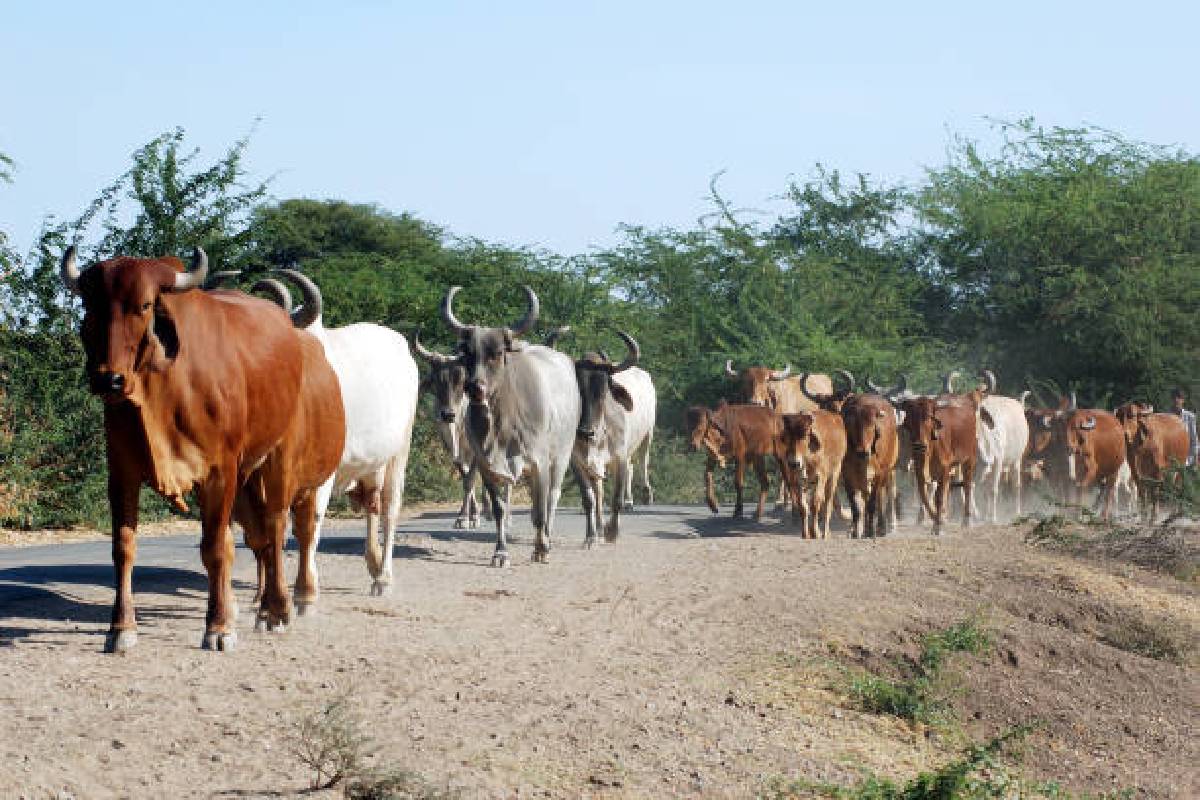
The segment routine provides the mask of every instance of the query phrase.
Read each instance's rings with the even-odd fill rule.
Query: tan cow
[[[847,443],[845,425],[840,414],[822,409],[783,416],[783,444],[792,475],[792,494],[794,513],[800,518],[806,538],[828,538],[831,514],[841,474]]]

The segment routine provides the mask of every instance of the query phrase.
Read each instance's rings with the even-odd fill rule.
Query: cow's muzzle
[[[129,384],[123,374],[106,370],[102,370],[91,373],[89,377],[89,388],[92,393],[108,399],[121,399],[128,395]]]

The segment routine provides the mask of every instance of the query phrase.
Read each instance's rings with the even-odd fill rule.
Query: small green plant
[[[870,713],[887,714],[915,722],[932,723],[940,720],[946,705],[937,695],[937,680],[950,655],[958,652],[983,653],[990,645],[990,639],[976,618],[968,618],[945,629],[927,634],[922,640],[922,648],[917,661],[917,674],[898,680],[893,680],[868,672],[860,673],[851,677],[845,690],[861,709]]]

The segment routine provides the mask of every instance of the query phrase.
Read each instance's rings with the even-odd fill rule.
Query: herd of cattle
[[[364,323],[325,329],[318,287],[296,270],[278,270],[304,293],[303,305],[293,311],[289,289],[274,277],[255,284],[273,299],[213,287],[231,273],[208,274],[208,257],[198,248],[189,268],[175,258],[114,258],[80,270],[70,247],[60,263],[63,283],[83,300],[82,334],[89,388],[104,400],[116,591],[106,651],[125,651],[137,642],[132,586],[140,485],[147,484],[181,510],[194,490],[202,523],[201,556],[210,581],[203,648],[226,651],[236,644],[231,521],[239,522],[258,567],[257,630],[284,631],[294,609],[284,577],[284,544],[289,516],[300,552],[294,595],[295,614],[310,612],[319,598],[315,552],[328,503],[342,492],[368,520],[365,553],[374,595],[386,592],[392,581],[393,536],[402,499],[419,389],[432,393],[439,431],[463,482],[463,501],[456,527],[476,527],[482,510],[497,527],[492,565],[507,565],[511,487],[525,475],[529,480],[535,561],[547,561],[564,474],[571,469],[580,489],[589,547],[600,529],[610,543],[618,537],[621,510],[632,505],[633,457],[640,452],[641,485],[650,500],[649,461],[657,397],[635,339],[621,332],[627,352],[616,364],[601,350],[574,360],[556,349],[560,327],[541,346],[523,340],[538,320],[539,298],[527,287],[528,311],[512,328],[462,323],[454,313],[455,286],[446,293],[440,314],[458,342],[451,355],[430,351],[413,336],[413,349],[430,367],[422,382],[405,337],[385,327]],[[1151,488],[1171,463],[1185,459],[1189,440],[1178,418],[1134,403],[1109,412],[1076,408],[1073,396],[1053,409],[1025,409],[1025,400],[998,396],[991,372],[970,392],[954,394],[951,374],[938,395],[914,395],[905,384],[857,392],[853,377],[843,370],[837,390],[829,376],[754,367],[735,372],[727,361],[726,372],[740,381],[740,403],[687,410],[691,447],[707,453],[706,498],[716,513],[713,468],[733,460],[740,516],[745,468],[752,464],[762,484],[756,516],[761,516],[768,489],[766,458],[775,458],[781,475],[780,501],[791,503],[807,537],[826,536],[840,483],[851,505],[851,536],[884,534],[897,524],[898,473],[911,471],[920,505],[938,532],[947,514],[952,486],[963,488],[963,524],[971,523],[977,471],[994,521],[1002,482],[1007,477],[1018,514],[1023,473],[1042,478],[1065,499],[1079,500],[1088,486],[1104,486],[1105,517],[1122,482]],[[612,479],[608,518],[604,514],[603,480]],[[1145,490],[1151,517],[1156,513],[1157,493]],[[476,500],[480,477],[487,501]]]

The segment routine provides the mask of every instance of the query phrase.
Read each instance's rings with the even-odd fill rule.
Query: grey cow
[[[535,535],[533,561],[548,562],[556,511],[566,470],[570,467],[576,429],[580,421],[581,405],[572,358],[550,348],[521,342],[516,338],[530,330],[538,318],[539,304],[536,294],[527,286],[528,310],[524,318],[512,328],[491,328],[461,323],[453,313],[453,298],[462,287],[454,286],[449,289],[441,308],[443,320],[460,339],[455,360],[466,372],[467,413],[464,422],[468,441],[492,505],[498,538],[491,565],[504,566],[509,563],[506,538],[507,516],[501,488],[508,489],[528,470],[531,488],[531,514]]]

